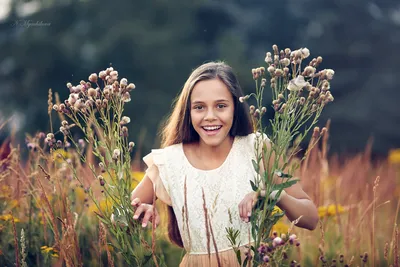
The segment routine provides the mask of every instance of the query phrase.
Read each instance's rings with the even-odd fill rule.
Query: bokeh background
[[[331,0],[327,1],[311,0],[252,0],[212,1],[208,0],[176,1],[158,0],[154,1],[56,0],[19,1],[0,0],[0,121],[12,117],[12,123],[8,123],[8,131],[3,131],[0,140],[10,135],[11,128],[17,129],[17,139],[23,142],[24,134],[50,130],[47,112],[47,94],[50,87],[64,99],[68,96],[67,82],[78,83],[94,72],[98,72],[111,65],[124,77],[137,85],[126,111],[132,120],[130,132],[139,136],[131,136],[137,142],[141,133],[141,149],[143,154],[160,144],[157,135],[161,122],[170,111],[172,101],[179,92],[192,69],[205,62],[213,60],[224,60],[234,68],[246,93],[255,90],[250,68],[265,65],[264,55],[275,43],[281,48],[289,47],[293,49],[304,47],[310,48],[311,57],[321,55],[324,60],[322,67],[335,69],[335,77],[331,86],[335,101],[327,107],[319,123],[322,127],[328,119],[332,119],[330,133],[330,153],[351,154],[364,150],[369,138],[373,138],[373,156],[385,157],[390,148],[400,147],[400,94],[399,85],[400,67],[400,0]]]

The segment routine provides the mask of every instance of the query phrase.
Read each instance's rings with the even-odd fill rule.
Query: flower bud
[[[131,101],[130,93],[129,92],[125,92],[122,97],[122,100],[126,103]]]
[[[71,89],[72,87],[72,85],[69,81],[66,85],[68,89]]]
[[[59,107],[56,103],[54,106],[53,104],[53,109],[58,112],[59,111],[60,111]]]
[[[121,127],[122,125],[126,125],[126,124],[130,123],[130,118],[126,116],[123,116],[121,119],[120,123]]]
[[[290,65],[290,60],[288,58],[284,58],[280,60],[280,62],[284,67],[288,67],[286,66]]]
[[[254,114],[255,110],[255,106],[253,105],[252,104],[249,108],[249,111],[251,115]]]
[[[123,87],[126,87],[128,84],[128,80],[126,78],[122,78],[120,81],[120,85]]]
[[[96,103],[95,101],[96,105],[96,106],[100,107],[102,105],[102,101],[100,99],[96,99]]]
[[[335,72],[333,71],[335,70],[329,69],[326,70],[326,75],[328,80],[332,80]]]
[[[132,83],[130,83],[127,87],[126,89],[129,91],[135,89],[135,85]]]
[[[279,237],[275,237],[272,242],[274,248],[275,247],[276,247],[282,244],[282,239]]]
[[[267,52],[266,54],[265,61],[266,63],[271,64],[273,60],[272,61],[272,56],[270,52]]]
[[[94,98],[98,97],[97,96],[97,91],[95,89],[91,88],[89,88],[88,91],[88,96]]]
[[[275,75],[279,77],[283,75],[283,70],[281,69],[276,69],[275,71]]]
[[[119,158],[120,154],[120,150],[118,149],[114,149],[112,158],[115,160],[117,160]]]
[[[275,67],[271,65],[271,67],[270,65],[267,69],[268,72],[273,73],[275,72]]]
[[[89,77],[88,80],[93,83],[97,83],[98,77],[96,73],[92,73]]]
[[[101,161],[99,164],[100,171],[103,173],[107,172],[105,171],[105,167],[103,163]]]
[[[310,52],[308,48],[303,48],[301,49],[302,59],[308,58],[310,54]]]

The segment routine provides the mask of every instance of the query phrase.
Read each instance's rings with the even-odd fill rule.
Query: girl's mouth
[[[217,126],[203,126],[202,128],[208,136],[209,135],[213,135],[217,134],[222,127],[221,125]]]

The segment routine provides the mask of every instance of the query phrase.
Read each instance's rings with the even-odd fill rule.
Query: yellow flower
[[[400,164],[400,148],[396,149],[394,149],[390,150],[388,158],[389,163],[396,164]]]
[[[132,179],[131,190],[133,190],[144,177],[145,176],[145,172],[133,172],[131,173]]]
[[[0,198],[10,198],[12,193],[12,189],[8,186],[6,185],[2,185],[0,189]]]
[[[53,158],[56,163],[59,164],[63,163],[65,160],[71,158],[71,154],[66,151],[63,149],[58,149],[53,152]]]
[[[278,213],[282,213],[283,212],[279,207],[275,206],[271,214],[274,215],[272,214]]]
[[[41,249],[42,252],[44,253],[48,253],[54,250],[53,247],[42,246]]]
[[[11,221],[13,217],[13,216],[10,215],[12,214],[6,214],[4,215],[0,215],[0,220],[5,221]],[[20,220],[14,217],[14,221],[15,223],[20,222]]]
[[[272,227],[272,231],[276,231],[279,235],[283,233],[286,234],[287,234],[289,227],[287,224],[280,220]]]
[[[55,258],[59,258],[59,255],[57,254],[52,254],[51,256]]]
[[[347,210],[343,207],[344,206],[331,204],[327,206],[322,206],[318,207],[318,214],[319,218],[322,218],[328,216],[334,216],[337,214],[341,214],[345,212]]]

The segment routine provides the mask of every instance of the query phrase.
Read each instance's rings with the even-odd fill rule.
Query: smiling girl
[[[254,157],[254,143],[256,138],[246,103],[240,103],[239,99],[243,94],[237,79],[229,65],[218,62],[211,62],[202,65],[194,70],[186,82],[171,115],[163,128],[161,149],[155,149],[143,159],[148,166],[145,177],[131,194],[132,204],[136,208],[134,219],[141,219],[144,228],[153,217],[158,225],[159,217],[153,205],[153,194],[167,205],[169,216],[168,233],[171,241],[186,250],[186,254],[179,266],[218,266],[217,261],[223,266],[239,266],[234,252],[226,235],[226,227],[232,227],[240,231],[239,239],[242,253],[245,245],[250,243],[249,236],[250,225],[248,219],[254,206],[255,192],[253,192],[249,181],[254,179],[256,174],[251,162]],[[302,216],[297,226],[314,230],[318,221],[317,209],[309,197],[302,189],[300,184],[296,183],[281,194],[277,205],[285,211],[288,218],[294,220]],[[207,221],[203,206],[205,201],[207,212]],[[265,138],[267,145],[269,140]],[[211,225],[210,229],[205,225]],[[212,253],[210,258],[208,252]]]

